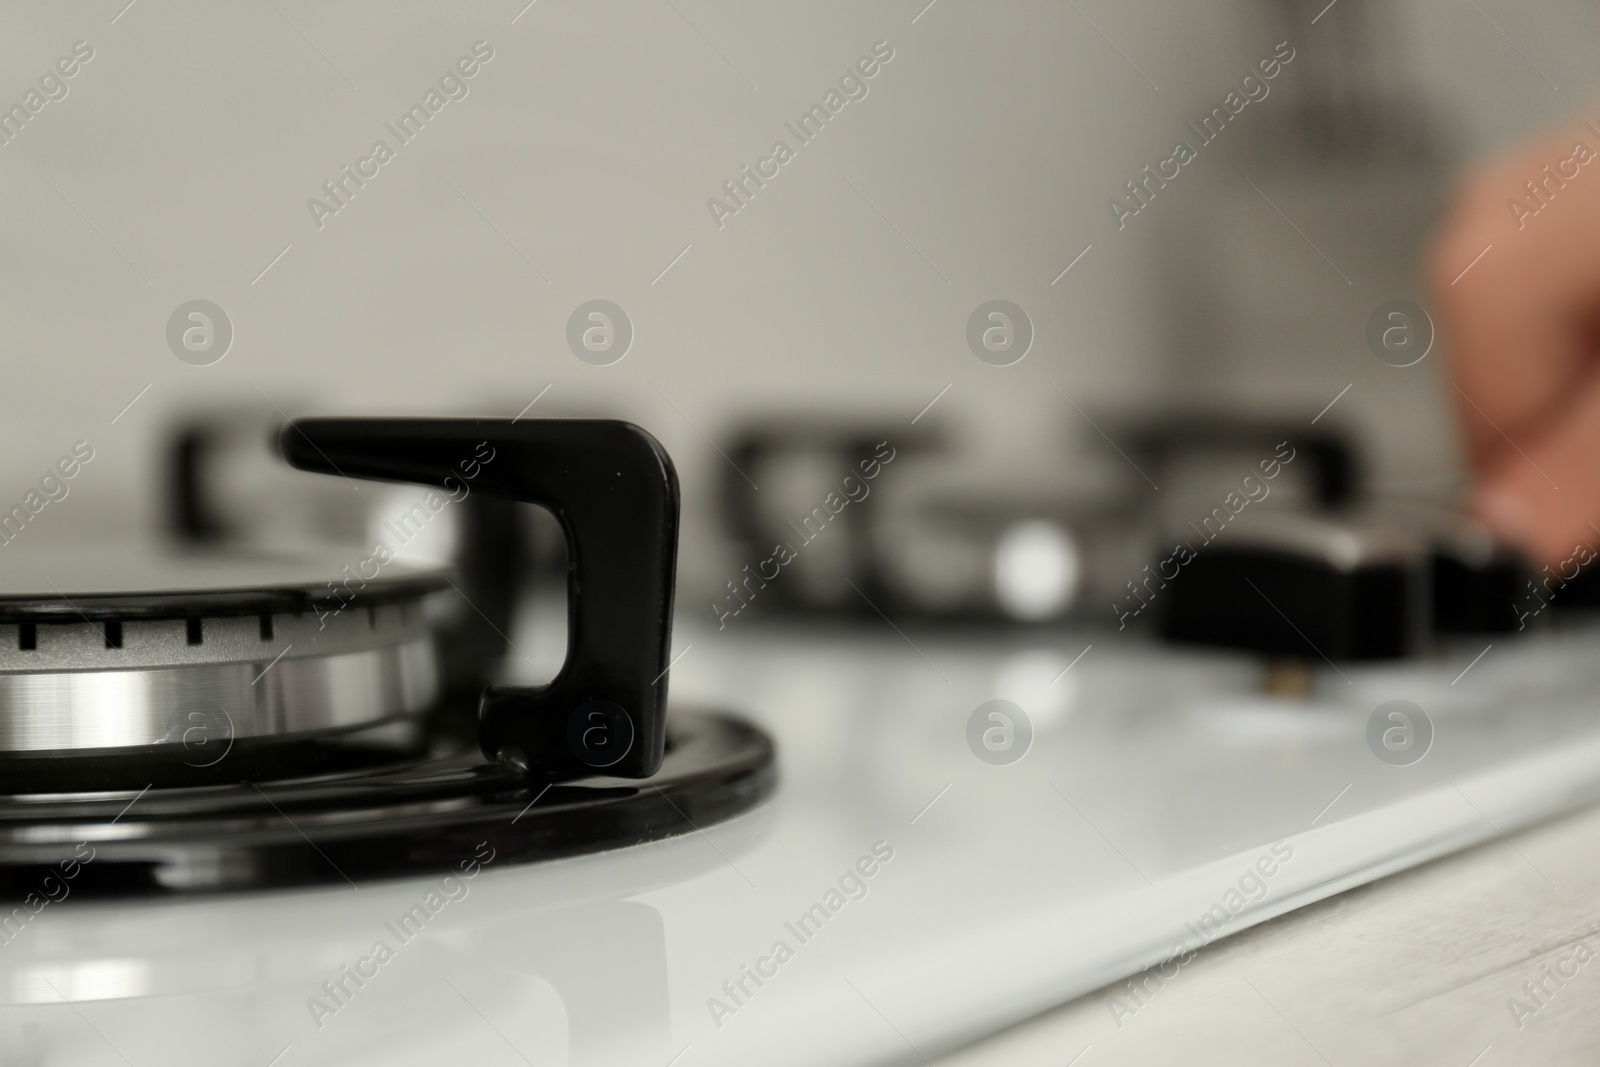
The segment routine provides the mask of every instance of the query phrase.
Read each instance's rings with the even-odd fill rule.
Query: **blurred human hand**
[[[1538,563],[1555,565],[1572,558],[1580,545],[1600,547],[1600,129],[1574,121],[1572,130],[1484,167],[1463,182],[1432,249],[1429,271],[1440,333],[1449,353],[1459,414],[1474,484],[1473,509],[1498,535],[1527,550]]]

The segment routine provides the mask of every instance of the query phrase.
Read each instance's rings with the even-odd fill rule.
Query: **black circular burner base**
[[[236,891],[451,873],[493,849],[494,866],[582,855],[683,834],[743,813],[770,795],[776,784],[775,752],[770,737],[749,723],[719,714],[672,715],[665,762],[657,774],[643,781],[596,777],[554,784],[540,783],[467,754],[298,779],[85,796],[0,796],[0,890],[13,897],[52,897],[67,880],[74,896]]]
[[[199,744],[176,743],[119,749],[91,749],[43,754],[0,753],[0,794],[27,795],[33,801],[52,796],[110,793],[128,799],[138,787],[180,795],[199,795],[202,787],[235,785],[246,781],[282,779],[288,767],[298,776],[348,774],[371,768],[392,769],[398,761],[419,759],[427,753],[428,736],[415,720],[397,719],[349,733],[332,732],[282,740],[274,738],[212,739]]]

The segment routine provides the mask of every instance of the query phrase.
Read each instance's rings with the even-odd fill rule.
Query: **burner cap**
[[[0,622],[46,622],[60,620],[155,619],[305,612],[357,604],[366,606],[414,599],[449,586],[444,570],[381,559],[358,550],[325,549],[292,556],[194,550],[164,550],[156,547],[95,544],[6,553],[0,557]]]

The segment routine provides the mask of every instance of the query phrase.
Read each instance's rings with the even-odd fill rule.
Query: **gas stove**
[[[1444,635],[1395,659],[1307,658],[1291,668],[1246,649],[1181,645],[1107,616],[1015,629],[965,622],[900,626],[890,615],[753,617],[719,628],[702,610],[671,614],[677,488],[667,459],[643,432],[619,423],[305,419],[283,432],[288,459],[336,478],[379,478],[548,505],[568,533],[569,603],[535,609],[569,630],[567,665],[551,682],[516,647],[497,670],[450,632],[480,599],[457,571],[357,557],[241,558],[236,552],[118,553],[72,568],[47,555],[0,586],[6,794],[0,801],[0,873],[11,905],[0,917],[0,1042],[9,1063],[342,1064],[460,1061],[595,1064],[922,1063],[1154,964],[1179,968],[1214,940],[1345,889],[1600,798],[1600,732],[1593,720],[1595,622],[1576,615],[1527,634]],[[1294,614],[1293,583],[1266,587]]]

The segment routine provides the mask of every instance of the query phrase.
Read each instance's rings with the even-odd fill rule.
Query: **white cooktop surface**
[[[843,631],[751,623],[718,631],[682,624],[675,635],[674,701],[734,708],[761,722],[779,741],[781,780],[776,798],[750,815],[676,840],[544,866],[486,868],[470,880],[437,877],[311,891],[113,905],[52,904],[0,947],[0,1041],[9,1065],[504,1064],[915,1064],[1124,976],[1274,915],[1600,797],[1599,628],[1465,641],[1422,665],[1315,667],[1305,699],[1266,696],[1260,666],[1246,657],[1165,648],[1090,628],[1027,632],[908,631],[869,621]],[[1004,722],[982,718],[969,744],[969,718],[993,699],[1014,701],[1032,723],[1032,748],[1008,765],[983,744],[1004,745]],[[1373,710],[1398,699],[1426,711],[1433,739],[1414,763],[1426,726],[1385,717],[1368,744]],[[403,940],[394,923],[417,904],[429,918]]]

